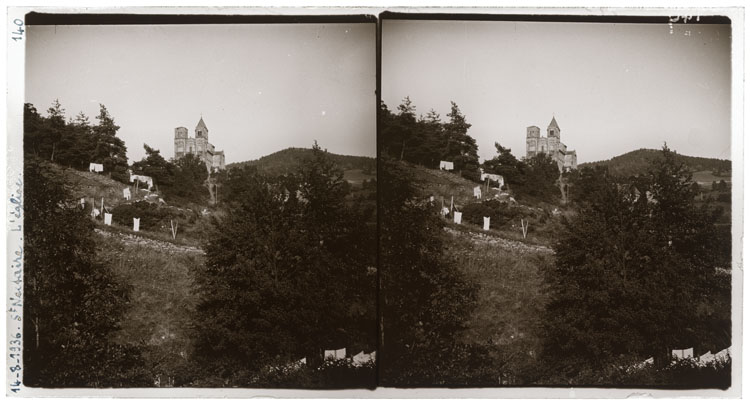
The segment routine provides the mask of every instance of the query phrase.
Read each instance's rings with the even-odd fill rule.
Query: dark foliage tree
[[[80,170],[87,170],[91,159],[91,154],[95,147],[95,141],[92,134],[92,128],[88,117],[81,111],[74,120],[68,122],[62,141],[61,140],[58,156],[58,161],[71,167]]]
[[[556,162],[547,154],[540,153],[524,161],[523,169],[524,173],[524,183],[520,185],[520,190],[526,194],[538,198],[543,201],[554,202],[560,199],[560,192],[557,185],[560,175],[559,168]]]
[[[273,177],[262,173],[252,166],[232,168],[222,186],[224,193],[223,203],[226,213],[216,224],[216,232],[207,245],[207,267],[198,271],[197,286],[201,299],[197,311],[202,322],[198,329],[196,352],[214,379],[213,384],[256,386],[269,365],[280,365],[306,356],[311,367],[320,361],[323,349],[346,347],[350,350],[375,348],[376,329],[375,312],[375,227],[367,223],[366,213],[358,212],[345,203],[348,187],[339,170],[316,144],[313,158],[303,163],[296,173]],[[365,375],[368,379],[358,382],[356,386],[374,386],[374,374]],[[289,382],[277,382],[281,386],[289,386]]]
[[[474,139],[468,135],[468,129],[472,126],[466,120],[455,102],[451,102],[451,111],[448,115],[450,121],[444,125],[443,137],[446,139],[447,145],[446,159],[454,162],[454,167],[465,177],[472,180],[479,181],[480,174],[479,170],[478,153],[478,148]]]
[[[453,161],[455,170],[467,179],[479,180],[479,166],[476,141],[468,134],[468,130],[471,126],[460,111],[456,103],[451,102],[451,111],[448,115],[450,121],[446,123],[441,123],[439,114],[432,110],[426,115],[416,118],[416,110],[410,99],[406,97],[394,115],[381,100],[378,116],[379,140],[381,156],[435,168],[441,160]]]
[[[59,143],[62,141],[66,131],[65,111],[60,105],[59,100],[55,99],[52,106],[47,110],[48,116],[44,122],[42,133],[42,144],[50,149],[43,152],[43,156],[48,156],[50,161],[55,162],[55,154],[58,150]]]
[[[65,111],[57,99],[47,111],[48,117],[42,117],[33,105],[28,103],[24,104],[24,152],[43,159],[80,170],[88,170],[89,163],[100,163],[104,165],[104,171],[120,182],[128,182],[126,148],[124,142],[116,136],[119,126],[115,125],[114,121],[104,105],[100,105],[100,114],[96,117],[99,121],[97,125],[92,126],[86,114],[80,113],[74,119],[66,122]]]
[[[493,373],[483,348],[462,344],[457,338],[476,305],[477,287],[458,271],[456,266],[443,256],[442,223],[431,208],[412,200],[416,192],[406,173],[398,163],[385,160],[381,165],[379,204],[380,212],[380,271],[381,351],[379,359],[381,384],[388,386],[417,386],[491,384],[497,384],[497,375]]]
[[[445,137],[443,133],[444,127],[439,115],[436,111],[431,109],[425,116],[420,117],[417,126],[417,137],[418,143],[412,146],[412,150],[409,156],[413,156],[413,161],[429,168],[437,168],[440,161],[443,157],[445,149]]]
[[[160,151],[150,147],[144,143],[144,149],[146,153],[145,157],[139,161],[133,163],[133,167],[134,173],[152,177],[155,183],[160,190],[168,195],[174,185],[174,178],[176,169],[174,164],[168,161],[161,156]],[[192,182],[190,182],[188,187],[193,187]],[[205,177],[200,182],[201,184]],[[199,176],[203,175],[201,172]]]
[[[659,366],[665,364],[670,349],[689,347],[719,349],[729,345],[730,321],[729,315],[730,277],[716,268],[726,266],[728,259],[722,257],[715,221],[721,213],[705,205],[695,206],[690,172],[676,160],[676,154],[664,147],[661,160],[651,167],[646,175],[631,178],[627,183],[615,182],[602,171],[585,172],[584,177],[598,178],[590,190],[580,190],[581,207],[579,214],[566,224],[566,231],[556,248],[556,266],[547,272],[546,278],[551,287],[551,300],[546,307],[545,326],[547,333],[544,356],[550,375],[565,384],[593,384],[582,380],[614,365],[654,356]]]
[[[93,159],[104,165],[105,171],[110,172],[114,179],[125,183],[129,181],[127,174],[128,165],[127,162],[127,149],[123,141],[115,135],[120,127],[115,124],[114,119],[109,113],[105,106],[100,103],[100,114],[95,117],[99,120],[97,125],[92,127],[94,138],[96,141]]]
[[[37,157],[41,157],[44,151],[40,150],[44,144],[42,141],[42,137],[44,133],[44,119],[33,105],[29,103],[24,103],[24,154],[32,154]]]
[[[172,162],[173,177],[171,177],[172,181],[172,185],[166,185],[166,192],[168,196],[176,197],[196,202],[204,202],[208,196],[208,191],[205,186],[205,182],[209,175],[206,165],[197,155],[191,154],[187,154]],[[167,171],[166,180],[170,179]],[[158,158],[153,159],[158,161]]]
[[[571,172],[569,178],[570,187],[569,188],[569,196],[571,200],[579,204],[596,203],[596,198],[604,193],[608,187],[617,182],[617,181],[610,176],[608,168],[603,166],[597,166],[593,167],[583,167]]]
[[[523,162],[518,160],[511,152],[511,149],[504,147],[496,142],[495,145],[497,151],[497,155],[491,159],[485,161],[482,165],[483,169],[488,173],[497,174],[503,176],[505,184],[511,189],[523,185],[525,182],[524,174],[525,170],[525,166]]]
[[[96,260],[94,251],[93,226],[83,211],[70,201],[61,182],[46,164],[27,154],[24,167],[24,337],[24,385],[38,387],[111,387],[145,386],[151,384],[143,371],[139,348],[114,344],[109,341],[109,335],[119,328],[119,321],[128,306],[129,290],[116,280],[110,270]]]

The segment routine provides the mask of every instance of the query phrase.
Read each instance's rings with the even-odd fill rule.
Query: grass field
[[[114,338],[116,342],[141,345],[145,351],[146,368],[150,371],[155,381],[159,379],[161,386],[169,385],[170,380],[184,375],[180,371],[186,368],[192,346],[191,341],[191,325],[195,321],[194,310],[198,298],[193,291],[193,268],[202,265],[202,255],[184,252],[163,250],[141,245],[126,244],[116,238],[97,236],[98,255],[111,267],[118,278],[124,283],[132,286],[130,309],[121,324],[121,329]]]
[[[710,171],[706,170],[706,171],[693,172],[692,177],[693,177],[693,181],[697,182],[700,186],[711,188],[712,182],[719,182],[723,180],[729,184],[731,184],[731,175],[721,176],[716,176]]]
[[[467,328],[461,339],[468,343],[491,344],[495,350],[492,355],[494,363],[509,372],[505,384],[522,384],[536,367],[536,358],[540,352],[541,338],[541,318],[547,299],[542,274],[543,267],[552,265],[553,255],[548,252],[538,252],[508,248],[486,241],[467,238],[467,234],[454,234],[449,237],[447,254],[458,264],[460,271],[480,286],[477,308],[469,321]]]

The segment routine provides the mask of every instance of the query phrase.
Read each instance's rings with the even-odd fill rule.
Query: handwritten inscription
[[[18,41],[23,40],[25,31],[23,27],[24,27],[24,21],[20,19],[14,19],[13,24],[11,27],[12,30],[15,25],[15,31],[11,31],[11,37],[14,41]]]
[[[8,297],[8,316],[9,322],[8,361],[7,366],[11,374],[8,384],[11,392],[16,393],[20,392],[22,387],[22,342],[23,286],[23,237],[19,236],[19,245],[11,257],[9,277],[11,292]],[[10,224],[9,237],[23,230],[23,180],[20,176],[15,184],[16,189],[9,197],[10,209],[8,218]]]

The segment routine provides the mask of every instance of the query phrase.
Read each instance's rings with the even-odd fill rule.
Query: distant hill
[[[601,166],[608,167],[610,174],[617,176],[627,177],[640,174],[645,173],[649,165],[660,157],[661,151],[653,149],[638,149],[612,158],[607,160],[584,163],[579,165],[579,167],[588,167]],[[694,173],[698,172],[709,173],[723,177],[727,177],[731,176],[731,161],[727,160],[712,158],[694,157],[677,154],[679,160],[683,163]]]
[[[227,165],[227,169],[242,166],[256,166],[260,170],[269,174],[276,175],[291,172],[296,170],[299,163],[306,159],[311,159],[313,153],[312,149],[306,148],[287,148],[255,160],[239,162]],[[356,170],[375,178],[376,168],[376,162],[375,158],[359,156],[340,155],[328,152],[329,156],[333,159],[340,168],[345,171],[352,171]]]

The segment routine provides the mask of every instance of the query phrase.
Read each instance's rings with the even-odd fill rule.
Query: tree
[[[173,193],[174,179],[176,167],[173,163],[168,161],[161,156],[160,151],[150,147],[144,143],[144,149],[146,153],[145,157],[139,161],[133,163],[132,168],[139,174],[152,177],[157,186],[167,195]],[[202,172],[196,168],[195,169],[199,178],[202,176]],[[197,181],[202,184],[205,177]],[[192,188],[193,182],[189,182]]]
[[[65,111],[60,105],[59,100],[55,99],[51,107],[47,110],[48,116],[44,122],[45,124],[43,128],[44,140],[44,145],[48,146],[51,151],[44,151],[49,153],[49,160],[53,162],[55,161],[55,155],[58,145],[63,138],[66,129],[65,116],[64,117]]]
[[[444,154],[444,145],[443,124],[438,113],[431,109],[426,115],[420,117],[416,124],[416,130],[415,139],[409,151],[409,155],[411,161],[430,168],[437,168]]]
[[[204,202],[207,197],[207,191],[204,185],[208,177],[208,170],[205,163],[196,155],[192,154],[186,154],[173,162],[173,185],[167,185],[167,194],[176,197],[195,202]],[[156,156],[151,159],[157,165],[159,165],[159,160]],[[169,179],[169,173],[167,172],[164,178]]]
[[[127,149],[123,141],[115,135],[120,127],[115,124],[114,119],[103,104],[100,104],[100,113],[96,118],[100,121],[93,128],[93,133],[96,143],[92,159],[104,165],[105,170],[111,173],[114,179],[126,183],[130,180],[126,172],[128,167],[127,160]]]
[[[200,359],[219,378],[219,384],[250,385],[270,365],[284,364],[306,356],[311,367],[320,362],[322,349],[375,347],[375,274],[367,269],[375,264],[374,227],[366,225],[362,213],[353,212],[346,203],[346,186],[340,171],[316,144],[311,159],[303,162],[295,173],[271,177],[250,166],[231,168],[223,185],[225,215],[216,222],[216,231],[206,247],[207,268],[198,270],[197,283],[201,298],[197,313],[207,322],[200,326],[196,346]],[[371,386],[374,381],[360,383]]]
[[[721,213],[706,206],[695,206],[690,172],[676,160],[676,154],[664,146],[661,161],[654,164],[645,175],[631,178],[628,183],[618,183],[606,176],[598,180],[596,187],[584,193],[579,214],[566,224],[566,230],[556,248],[556,266],[545,274],[551,289],[551,300],[546,307],[545,326],[547,332],[544,356],[551,375],[561,376],[564,383],[590,384],[575,379],[584,371],[602,371],[610,366],[654,356],[658,364],[664,363],[672,348],[728,346],[729,315],[725,306],[729,299],[729,277],[715,270],[722,264],[715,221]],[[592,170],[587,176],[597,176]]]
[[[66,130],[59,144],[57,161],[61,164],[68,165],[79,170],[88,170],[91,152],[95,147],[92,137],[92,129],[88,117],[82,111],[74,119],[69,121],[66,126]]]
[[[459,385],[484,384],[496,384],[497,375],[485,374],[489,357],[482,357],[483,349],[461,344],[457,338],[476,305],[477,286],[460,273],[455,265],[443,255],[442,222],[431,207],[412,200],[416,193],[408,174],[400,163],[384,160],[381,165],[379,204],[380,214],[380,273],[381,349],[379,356],[381,384],[392,386]]]
[[[527,194],[538,198],[544,201],[553,202],[559,198],[560,194],[556,184],[560,177],[559,166],[548,154],[540,153],[526,160],[523,167],[524,173],[524,181],[520,189]]]
[[[43,144],[42,138],[44,134],[43,130],[44,122],[44,118],[40,115],[35,107],[30,103],[24,103],[24,154],[32,154],[37,157],[41,156],[40,148]]]
[[[468,135],[468,129],[472,126],[466,120],[456,103],[451,101],[451,111],[448,115],[450,121],[444,125],[444,134],[446,145],[446,159],[453,162],[455,170],[459,170],[462,175],[468,179],[478,181],[480,176],[479,170],[478,153],[478,148],[474,139]]]
[[[56,173],[45,164],[27,154],[24,166],[24,337],[24,384],[28,386],[68,387],[144,386],[150,383],[143,371],[139,348],[119,345],[109,342],[108,336],[119,328],[119,321],[128,306],[129,289],[117,281],[112,272],[96,259],[94,248],[93,226],[76,204],[72,203]]]
[[[511,149],[505,148],[500,144],[496,142],[495,145],[497,151],[497,155],[491,159],[484,162],[482,166],[486,172],[496,174],[503,176],[505,184],[512,188],[525,184],[524,172],[525,166],[523,162],[518,160],[511,152]]]
[[[72,120],[66,122],[65,111],[57,99],[47,111],[49,117],[41,117],[34,106],[28,103],[24,105],[24,152],[63,165],[73,167],[79,170],[87,170],[90,162],[102,163],[107,171],[117,180],[124,182],[129,180],[126,174],[127,166],[126,148],[124,142],[115,135],[119,127],[114,124],[114,120],[102,104],[98,117],[99,123],[92,127],[87,116],[82,111]]]

